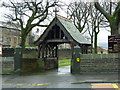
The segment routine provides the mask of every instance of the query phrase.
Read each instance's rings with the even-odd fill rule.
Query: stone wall
[[[118,54],[117,54],[111,53],[113,54],[81,54],[80,58],[81,58],[80,66],[81,70],[79,71],[84,72],[99,72],[97,73],[102,72],[117,72],[118,70],[118,64],[120,60],[118,58]],[[57,68],[58,64],[57,59],[53,60],[55,59],[50,59],[50,58],[46,60],[46,64],[44,61],[44,60],[36,58],[38,57],[37,49],[26,49],[26,50],[23,55],[22,64],[22,72],[31,72],[36,70],[37,71],[44,71],[46,69],[51,69],[55,67],[56,68]],[[11,56],[13,57],[0,57],[0,65],[2,62],[1,68],[2,66],[3,71],[5,74],[10,73],[13,71],[14,71],[14,58],[12,55],[8,54],[10,56]],[[63,50],[59,50],[58,53],[59,59],[64,58],[71,58],[72,54],[71,56],[71,50],[69,49],[65,49]],[[56,62],[57,64],[55,64]]]
[[[29,59],[31,58],[25,58],[27,59],[22,59],[22,69],[21,70],[22,74],[28,73],[39,72],[46,70],[44,68],[44,61],[40,60],[39,60],[35,58]]]
[[[0,57],[0,74],[12,74],[14,70],[14,57]]]
[[[14,48],[2,48],[2,57],[13,57],[14,55]]]
[[[72,50],[70,49],[59,49],[58,52],[58,58],[61,59],[71,59],[72,57]]]
[[[40,72],[45,70],[44,65],[44,61],[39,59],[38,58],[38,52],[37,54],[38,50],[35,48],[26,48],[26,49],[23,54],[22,61],[22,74],[28,73],[31,72],[29,73],[34,72]]]
[[[32,58],[38,58],[38,49],[36,48],[26,48],[26,50],[24,52],[23,58],[29,58],[27,57]],[[68,59],[72,58],[72,53],[71,49],[58,49],[58,55],[59,59],[63,59],[68,58]],[[2,57],[13,57],[14,55],[14,53],[15,49],[13,48],[2,48],[2,54],[3,52]]]
[[[54,57],[55,58],[50,57],[52,58],[45,58],[44,62],[45,60],[45,70],[55,69],[58,68],[58,58]]]
[[[81,59],[80,66],[81,69],[80,72],[97,72],[99,73],[102,72],[100,73],[105,72],[111,73],[118,72],[118,62],[119,64],[118,54],[103,54],[105,55],[99,54],[100,55],[97,54],[95,55],[81,55]]]

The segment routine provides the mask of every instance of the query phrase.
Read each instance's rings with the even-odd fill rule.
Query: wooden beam
[[[61,40],[62,35],[61,37],[61,31],[63,30],[59,29],[60,33],[59,31],[59,37]]]
[[[47,40],[47,43],[54,42],[58,43],[56,42],[60,43],[59,42],[65,43],[69,43],[71,42],[66,39],[50,39],[52,40]]]

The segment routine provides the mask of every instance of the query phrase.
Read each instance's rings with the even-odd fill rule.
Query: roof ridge
[[[66,20],[71,21],[69,18],[62,16],[58,14],[55,16],[58,16]]]

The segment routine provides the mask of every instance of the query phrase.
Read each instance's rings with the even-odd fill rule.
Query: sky
[[[108,41],[108,35],[110,35],[110,32],[106,31],[108,30],[102,29],[101,29],[99,34],[98,35],[98,45],[101,45],[101,43],[107,43]],[[4,21],[6,19],[2,16],[6,13],[9,13],[9,10],[2,7],[0,7],[0,21]],[[59,14],[65,17],[67,16],[66,13],[61,10],[58,10],[60,11],[56,14]],[[68,5],[71,1],[75,1],[73,0],[59,0],[61,1],[67,4]],[[6,0],[0,0],[0,4],[4,1]],[[40,29],[41,34],[43,31],[43,29]],[[80,0],[83,1],[89,1],[87,0]],[[8,0],[5,1],[7,2]],[[90,0],[93,1],[95,0]],[[101,0],[103,1],[105,0]],[[118,0],[114,0],[116,1]],[[49,21],[48,23],[50,23]],[[108,0],[108,1],[109,1],[110,0]],[[65,8],[66,10],[66,7]]]

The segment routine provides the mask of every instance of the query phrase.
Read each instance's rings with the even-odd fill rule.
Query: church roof
[[[61,27],[65,27],[64,28],[71,37],[72,37],[73,41],[77,42],[79,44],[86,44],[90,45],[90,43],[79,31],[72,22],[72,21],[66,18],[59,15],[57,15],[52,21],[47,28],[40,37],[35,43],[37,46],[38,44],[38,42],[42,42],[43,41],[43,37],[45,34],[46,32],[47,34],[47,30],[51,27],[52,23],[56,23],[56,21],[57,19],[58,22],[57,23],[60,22],[60,24],[58,24],[63,26]]]
[[[72,36],[74,40],[81,44],[90,44],[90,43],[79,31],[72,22],[72,21],[59,15],[57,17],[58,19],[66,29],[71,36]]]

